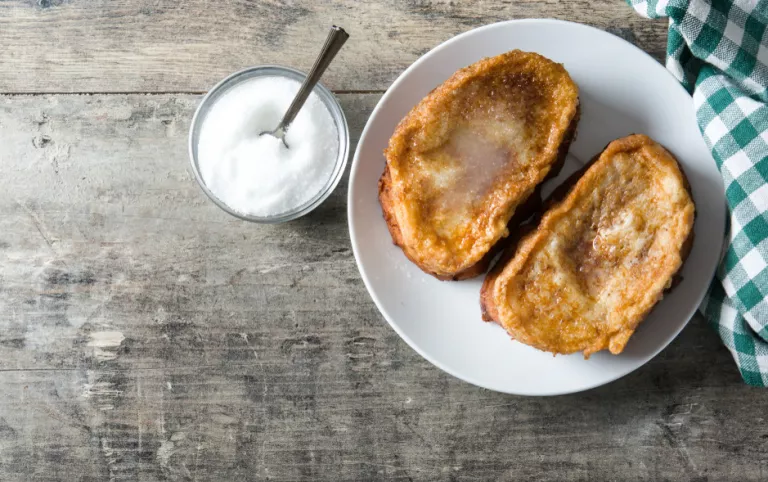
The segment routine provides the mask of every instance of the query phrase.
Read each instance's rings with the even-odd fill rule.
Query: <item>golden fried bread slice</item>
[[[485,279],[481,293],[481,304],[484,319],[498,322],[514,339],[544,351],[562,354],[582,351],[585,357],[607,348],[614,354],[620,353],[637,327],[672,284],[690,250],[693,240],[694,206],[687,182],[674,157],[662,147],[645,135],[632,135],[612,142],[575,181],[565,197],[545,212],[535,230],[522,237],[512,255],[498,263]]]
[[[540,55],[515,50],[492,58],[487,58],[460,70],[416,105],[398,125],[385,152],[387,164],[379,184],[379,198],[393,241],[402,248],[407,257],[425,271],[441,279],[463,279],[484,273],[500,241],[508,235],[508,225],[517,212],[516,222],[531,205],[526,203],[542,181],[559,168],[575,131],[579,110],[578,90],[563,66]]]

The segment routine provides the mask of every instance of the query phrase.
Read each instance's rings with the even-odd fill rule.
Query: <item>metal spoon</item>
[[[311,92],[328,66],[346,41],[349,36],[343,28],[333,25],[323,47],[313,66],[308,74],[283,118],[274,130],[261,132],[260,135],[268,134],[281,140],[287,149],[289,147],[285,139],[286,132],[289,126],[300,110]]]

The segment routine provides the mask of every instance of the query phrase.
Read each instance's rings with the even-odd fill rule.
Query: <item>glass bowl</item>
[[[319,82],[312,90],[321,100],[329,111],[334,122],[338,138],[339,149],[333,172],[324,186],[315,196],[305,203],[292,210],[269,216],[256,216],[237,211],[223,202],[209,189],[201,175],[198,163],[197,152],[201,129],[207,114],[219,98],[230,89],[244,82],[257,77],[285,77],[302,83],[307,75],[297,70],[275,65],[264,65],[251,67],[232,74],[224,79],[212,88],[201,101],[193,117],[189,134],[189,155],[195,177],[203,192],[220,208],[231,215],[243,220],[259,223],[272,224],[290,221],[305,215],[321,204],[335,189],[344,173],[349,151],[349,131],[346,119],[339,103],[332,93]]]

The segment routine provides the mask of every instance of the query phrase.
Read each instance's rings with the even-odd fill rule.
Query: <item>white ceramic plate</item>
[[[697,127],[690,96],[658,62],[628,42],[603,31],[575,23],[550,20],[517,20],[490,25],[467,32],[443,43],[419,59],[395,81],[374,110],[361,136],[352,166],[348,198],[349,227],[354,252],[363,280],[378,308],[397,333],[420,354],[441,369],[472,384],[501,392],[530,395],[552,395],[581,391],[613,381],[643,365],[670,343],[692,316],[702,300],[720,255],[725,223],[725,202],[721,178]],[[558,181],[602,149],[609,141],[633,133],[645,133],[668,148],[679,159],[691,184],[697,211],[694,247],[682,272],[683,281],[640,326],[621,355],[614,356],[602,351],[585,360],[580,354],[556,357],[511,340],[499,326],[481,321],[479,299],[482,278],[459,282],[442,282],[421,272],[392,243],[377,198],[377,182],[386,164],[382,153],[398,121],[424,96],[460,68],[488,56],[496,55],[514,49],[537,52],[564,65],[580,88],[582,115],[569,160]]]

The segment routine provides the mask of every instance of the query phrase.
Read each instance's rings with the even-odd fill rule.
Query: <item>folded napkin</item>
[[[768,28],[768,0],[650,0],[646,1],[626,0],[636,11],[649,18],[669,17],[669,25],[666,66],[692,94],[699,127],[723,177],[730,217],[730,226],[726,241],[726,252],[701,309],[732,353],[745,382],[757,386],[768,386]]]

